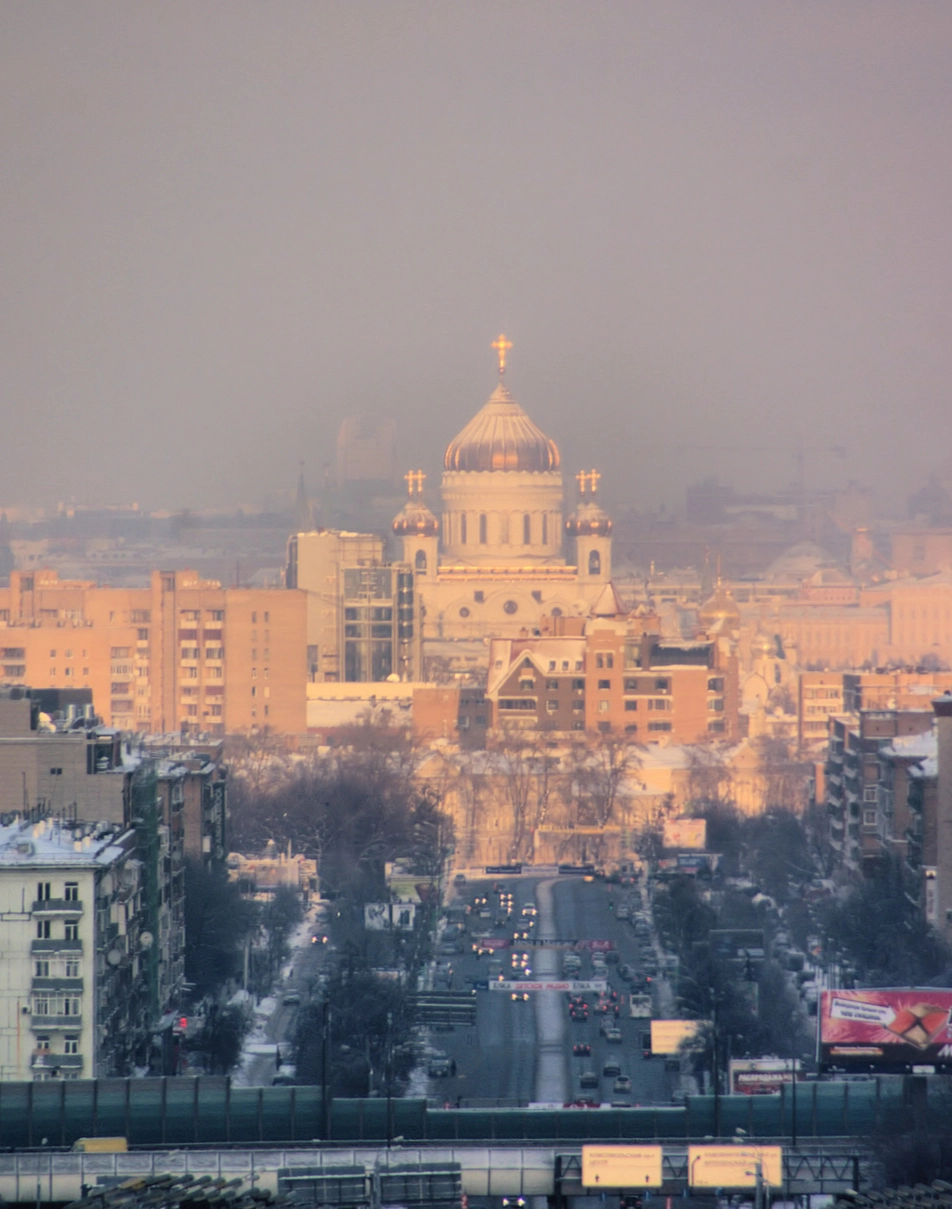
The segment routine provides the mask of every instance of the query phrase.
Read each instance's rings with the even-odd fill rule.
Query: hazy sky
[[[437,471],[444,445],[482,404],[496,382],[490,341],[503,329],[514,343],[507,383],[535,420],[561,445],[566,469],[598,465],[613,502],[682,507],[683,486],[707,471],[756,490],[791,478],[795,443],[848,446],[848,462],[817,452],[807,463],[814,485],[853,475],[897,500],[952,450],[950,287],[952,251],[952,2],[852,2],[525,0],[154,3],[4,0],[0,5],[0,384],[5,452],[0,504],[132,501],[160,508],[253,503],[294,483],[300,457],[316,482],[344,414],[382,412],[400,417],[405,462]]]

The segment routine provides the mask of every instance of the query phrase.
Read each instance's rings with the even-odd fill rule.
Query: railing
[[[32,913],[39,916],[67,914],[76,915],[82,915],[84,910],[83,904],[80,900],[64,899],[51,899],[34,900],[31,909]]]

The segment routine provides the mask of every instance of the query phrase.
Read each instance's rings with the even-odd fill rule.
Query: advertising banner
[[[666,819],[663,824],[663,847],[667,849],[688,849],[702,851],[706,848],[706,820],[689,818]]]
[[[704,1022],[695,1020],[651,1020],[651,1050],[653,1054],[666,1055],[675,1055],[679,1053],[682,1043],[693,1039]]]
[[[606,992],[608,988],[607,982],[603,980],[573,981],[565,980],[532,981],[528,980],[494,980],[489,983],[489,991],[527,991],[531,992],[542,991],[553,991],[569,993],[583,992],[600,993]]]
[[[618,1145],[582,1145],[582,1185],[587,1188],[597,1187],[615,1189],[658,1188],[663,1184],[662,1169],[663,1148],[659,1145],[636,1146]]]
[[[414,927],[416,904],[412,903],[365,903],[364,908],[364,927],[370,930],[388,930],[393,929],[407,931],[412,931]]]
[[[858,989],[821,992],[818,1016],[819,1061],[822,1068],[874,1068],[885,1073],[946,1073],[952,1071],[952,1029],[949,1022],[952,1009],[952,990],[927,988]]]
[[[731,1094],[759,1095],[778,1093],[782,1085],[792,1083],[795,1075],[798,1082],[804,1080],[800,1061],[769,1058],[761,1059],[732,1059],[729,1064],[729,1081]]]

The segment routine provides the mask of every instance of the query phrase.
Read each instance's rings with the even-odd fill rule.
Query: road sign
[[[662,1185],[662,1161],[663,1149],[661,1145],[633,1146],[620,1145],[616,1146],[584,1145],[582,1149],[582,1186],[589,1188],[595,1187],[613,1189],[658,1188]]]
[[[688,1183],[691,1187],[756,1188],[758,1162],[760,1166],[763,1184],[781,1187],[783,1181],[782,1146],[747,1146],[733,1144],[729,1145],[688,1146]]]
[[[572,993],[585,991],[594,993],[607,992],[609,984],[604,980],[573,981],[565,980],[539,981],[517,980],[498,980],[489,982],[489,990],[494,991],[552,991]]]
[[[416,1018],[422,1023],[452,1024],[471,1025],[476,1023],[476,1003],[475,992],[430,991],[419,993],[416,997]]]

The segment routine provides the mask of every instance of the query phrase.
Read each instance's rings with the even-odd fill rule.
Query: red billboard
[[[818,1057],[822,1069],[873,1069],[887,1073],[927,1073],[952,1072],[952,990],[927,988],[858,989],[821,992],[818,1016]]]

